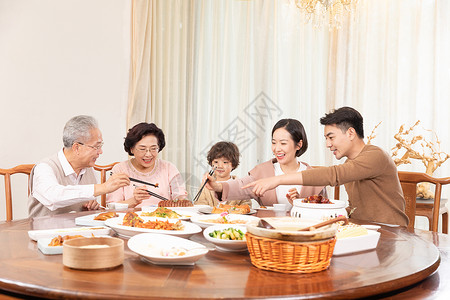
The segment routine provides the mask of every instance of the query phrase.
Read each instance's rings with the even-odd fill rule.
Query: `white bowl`
[[[162,234],[152,233],[144,233],[133,236],[128,242],[129,249],[141,256],[144,261],[163,265],[192,265],[209,251],[204,245],[182,238]],[[169,250],[173,247],[180,249],[181,248],[187,250],[186,254],[182,256],[163,256],[162,253]]]
[[[347,212],[345,208],[347,205],[346,201],[338,200],[329,200],[333,203],[328,204],[310,203],[303,203],[302,200],[304,199],[298,199],[293,201],[294,205],[292,208],[290,213],[292,217],[303,218],[313,220],[322,220],[325,218],[334,218],[342,215],[347,217]]]
[[[231,224],[223,224],[219,225],[210,226],[204,230],[203,234],[205,238],[210,242],[216,245],[217,249],[220,250],[230,252],[239,252],[247,250],[247,246],[245,236],[243,240],[225,240],[217,238],[211,237],[209,234],[216,230],[224,230],[230,228],[239,229],[245,234],[247,231],[245,226],[239,226]]]

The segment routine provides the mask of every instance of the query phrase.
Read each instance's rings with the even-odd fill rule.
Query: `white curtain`
[[[143,5],[147,8],[145,16],[133,14],[133,27],[146,28],[146,33],[133,40],[133,53],[140,53],[132,58],[133,75],[148,69],[148,80],[131,79],[131,88],[145,91],[138,95],[130,93],[129,126],[141,121],[154,122],[164,130],[167,138],[167,147],[162,153],[163,158],[175,163],[191,187],[191,194],[195,192],[203,174],[207,170],[206,153],[212,144],[220,140],[233,140],[241,150],[241,164],[234,173],[241,177],[255,165],[272,157],[270,145],[271,129],[278,119],[289,117],[299,119],[308,131],[309,149],[302,158],[313,165],[328,165],[334,162],[331,153],[325,149],[322,128],[318,119],[332,108],[348,105],[357,108],[364,116],[366,136],[382,120],[372,143],[389,150],[395,143],[393,137],[402,123],[412,125],[420,118],[424,127],[435,131],[440,138],[442,150],[450,152],[449,118],[450,88],[448,82],[450,75],[450,2],[443,0],[360,0],[356,14],[345,19],[344,26],[338,31],[329,31],[327,27],[318,29],[304,22],[304,17],[291,1],[254,0],[250,1],[186,1],[166,0],[142,1],[134,0],[133,11],[141,11]],[[450,176],[450,160],[438,170],[438,175]],[[426,170],[418,163],[405,169],[421,171]],[[140,46],[136,40],[146,40]]]

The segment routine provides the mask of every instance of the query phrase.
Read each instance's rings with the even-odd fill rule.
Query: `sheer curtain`
[[[162,157],[176,164],[194,193],[207,167],[206,154],[212,144],[220,140],[233,140],[242,151],[241,164],[234,173],[241,177],[256,164],[272,157],[270,146],[271,129],[278,119],[289,117],[299,119],[307,130],[310,146],[302,159],[314,165],[327,165],[335,162],[324,146],[323,131],[318,119],[332,108],[349,105],[359,110],[365,118],[366,136],[381,121],[374,142],[388,151],[395,143],[393,137],[401,124],[413,125],[419,118],[425,128],[434,130],[442,141],[441,149],[450,153],[449,118],[450,86],[447,82],[450,75],[450,47],[449,2],[444,0],[360,0],[356,14],[347,18],[342,30],[334,31],[305,24],[303,16],[291,1],[254,0],[250,1],[188,1],[133,1],[132,79],[130,87],[129,126],[141,121],[154,122],[163,129],[167,137],[167,147],[162,153]],[[446,176],[450,175],[450,162],[446,162],[438,171],[438,175]],[[406,169],[423,171],[424,167],[419,163]]]

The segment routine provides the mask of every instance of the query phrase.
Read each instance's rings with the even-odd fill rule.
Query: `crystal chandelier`
[[[321,27],[327,22],[330,30],[335,28],[339,30],[342,26],[344,12],[352,13],[355,11],[358,0],[294,0],[297,7],[302,11],[306,13],[307,18],[307,22],[311,21],[313,25],[317,27]]]

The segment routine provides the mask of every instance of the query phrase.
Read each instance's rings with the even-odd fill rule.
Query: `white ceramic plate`
[[[51,243],[52,238],[41,238],[37,240],[38,249],[44,254],[49,255],[62,254],[63,252],[63,246],[49,246],[50,241]],[[104,236],[107,237],[111,237],[109,236]]]
[[[110,235],[111,229],[107,227],[103,226],[96,227],[82,227],[66,228],[58,229],[38,230],[34,230],[28,231],[28,234],[31,239],[36,241],[42,238],[49,238],[51,239],[59,235],[63,236],[68,235],[81,235],[85,237],[91,237],[92,235],[97,236],[101,236]]]
[[[178,218],[174,218],[174,219],[181,220],[189,220],[191,216],[196,214],[196,212],[192,211],[190,212],[186,210],[182,210],[177,208],[168,208],[170,209],[180,215],[182,215]],[[146,217],[145,215],[143,216],[141,215],[148,212],[149,213],[153,212],[158,208],[156,207],[149,210],[144,212],[145,211],[137,212],[137,214],[141,217]]]
[[[267,210],[274,210],[274,207],[272,206],[266,206],[265,208],[259,207],[254,209],[259,210],[264,210],[262,211]]]
[[[95,214],[87,215],[75,218],[75,223],[76,225],[89,226],[104,226],[104,221],[94,220],[94,218],[98,216],[101,213],[99,213]],[[104,213],[103,211],[102,213]]]
[[[222,251],[233,252],[241,252],[247,250],[247,246],[245,236],[243,240],[225,240],[217,238],[212,237],[208,234],[216,230],[224,230],[229,228],[233,228],[241,230],[245,234],[247,231],[245,226],[238,226],[231,224],[224,224],[218,225],[210,226],[204,230],[203,234],[206,240],[216,245],[217,249]]]
[[[201,208],[197,211],[204,214],[212,214],[213,207],[209,206],[208,207],[202,208]],[[256,210],[252,209],[250,209],[250,212],[244,215],[256,214]],[[242,215],[240,214],[235,214],[238,215]]]
[[[345,238],[341,239],[337,239],[334,250],[333,255],[343,255],[362,251],[371,250],[376,248],[380,237],[380,232],[372,230],[368,230],[368,234],[366,235],[354,237]]]
[[[143,260],[149,262],[156,264],[169,265],[192,265],[207,253],[208,249],[204,245],[185,239],[173,236],[154,233],[144,233],[132,236],[128,242],[128,246],[130,250],[140,255]],[[176,249],[182,249],[186,251],[186,255],[173,257],[161,255],[175,248]]]
[[[120,235],[127,238],[136,235],[140,233],[157,233],[178,236],[187,238],[194,234],[201,232],[201,229],[198,225],[187,222],[181,221],[184,226],[184,230],[161,230],[153,229],[139,228],[128,226],[120,225],[123,223],[124,213],[119,213],[119,217],[109,219],[105,221],[105,225],[110,227],[116,232]],[[155,220],[168,221],[172,223],[179,221],[175,219],[167,219],[147,217],[141,217],[146,221],[150,220],[154,221]]]
[[[192,222],[203,228],[206,228],[213,225],[218,225],[222,223],[219,223],[211,222],[208,220],[213,220],[221,218],[219,214],[211,214],[207,215],[199,215],[191,217],[191,222]],[[236,220],[242,220],[246,222],[245,224],[225,224],[228,225],[236,225],[245,226],[246,223],[253,221],[259,221],[259,218],[254,216],[244,215],[233,214],[229,214],[228,216],[227,214],[227,219],[231,221]]]
[[[293,201],[294,205],[294,206],[306,208],[310,208],[327,209],[332,209],[343,208],[347,206],[347,205],[346,201],[340,200],[331,200],[329,201],[333,203],[328,204],[310,203],[302,203],[303,199],[297,199]]]
[[[51,241],[53,239],[49,238],[41,238],[37,240],[38,248],[42,253],[47,255],[62,254],[63,250],[63,246],[50,246],[48,245]]]

